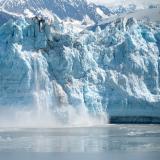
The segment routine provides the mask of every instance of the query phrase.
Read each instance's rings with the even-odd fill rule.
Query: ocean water
[[[114,155],[117,153],[143,153],[143,156],[154,152],[159,153],[160,149],[160,125],[124,125],[108,125],[88,127],[81,127],[49,128],[0,128],[0,160],[4,160],[6,155],[8,156],[11,155],[11,160],[17,160],[17,156],[23,155],[23,160],[26,158],[25,154],[30,153],[38,155],[45,154],[49,156],[47,159],[52,158],[56,159],[54,155],[60,156],[64,155],[63,158],[68,157],[63,154],[72,155],[72,158],[67,158],[73,160],[74,154],[86,155],[90,155],[94,156],[87,159],[93,159],[98,156],[105,154],[105,156]],[[32,156],[28,159],[37,159]],[[13,157],[16,155],[16,158]],[[92,155],[97,154],[95,156]]]

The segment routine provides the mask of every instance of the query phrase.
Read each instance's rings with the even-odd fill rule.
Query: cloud
[[[89,2],[93,2],[97,4],[102,4],[108,6],[115,6],[120,5],[127,6],[129,4],[137,4],[135,5],[139,6],[137,5],[144,6],[151,4],[160,4],[160,0],[151,0],[153,1],[149,0],[86,0]]]

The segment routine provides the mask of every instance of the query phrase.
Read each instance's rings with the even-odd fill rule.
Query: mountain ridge
[[[87,15],[93,20],[96,22],[100,20],[102,17],[96,11],[97,5],[91,5],[86,2],[88,1],[82,0],[73,0],[75,1],[67,0],[53,0],[55,1],[49,0],[36,0],[38,1],[31,0],[27,0],[17,1],[9,0],[5,1],[1,0],[0,4],[4,10],[6,10],[10,12],[18,13],[22,13],[23,14],[25,9],[28,9],[34,13],[38,10],[45,9],[47,9],[51,11],[55,14],[62,19],[64,19],[68,17],[79,20],[83,20],[86,15]]]
[[[133,5],[129,5],[128,7],[121,6],[121,5],[114,8],[109,8],[106,6],[100,4],[92,3],[87,2],[89,1],[83,0],[36,0],[37,1],[31,0],[19,0],[21,1],[15,0],[1,0],[0,2],[1,10],[5,10],[12,13],[24,14],[24,13],[26,9],[29,10],[35,14],[38,10],[46,9],[52,12],[62,19],[70,18],[82,21],[87,16],[96,23],[100,21],[100,20],[109,16],[112,15],[118,14],[131,12],[135,10],[137,6]]]

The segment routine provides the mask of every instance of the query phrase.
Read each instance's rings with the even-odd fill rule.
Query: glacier
[[[160,123],[160,31],[160,25],[156,23],[138,21],[133,18],[121,18],[107,25],[102,30],[99,26],[93,31],[88,29],[78,32],[72,30],[55,16],[53,20],[40,19],[36,17],[31,19],[29,18],[20,17],[16,20],[10,20],[0,27],[0,108],[12,108],[35,109],[42,113],[42,116],[56,114],[66,122],[66,114],[73,113],[74,117],[71,121],[78,116],[77,111],[83,116],[85,112],[94,116],[101,115],[108,117],[111,122],[139,122],[143,121]]]

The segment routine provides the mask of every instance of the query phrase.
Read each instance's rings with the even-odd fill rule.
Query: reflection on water
[[[152,151],[160,151],[160,126],[156,125],[106,125],[108,126],[81,128],[60,128],[38,129],[34,129],[0,128],[0,152],[6,151],[13,152],[17,151],[24,152],[84,152],[94,152],[98,153],[100,152],[123,151],[145,151],[143,152]]]

